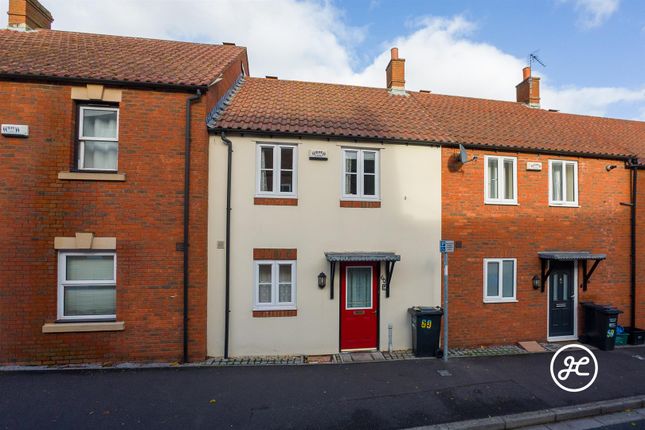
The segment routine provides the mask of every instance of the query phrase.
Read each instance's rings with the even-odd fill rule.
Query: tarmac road
[[[14,429],[77,428],[145,428],[320,429],[394,429],[508,414],[635,395],[645,394],[645,347],[627,347],[610,352],[596,351],[599,364],[598,378],[590,388],[581,393],[568,393],[556,387],[549,374],[550,353],[497,357],[462,358],[452,359],[446,366],[442,361],[431,359],[333,365],[198,368],[192,367],[122,370],[67,370],[0,372],[0,428]],[[453,376],[439,376],[437,370],[448,369]]]

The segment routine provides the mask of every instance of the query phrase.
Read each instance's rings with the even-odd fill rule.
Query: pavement
[[[556,387],[549,374],[550,353],[453,359],[447,364],[435,359],[293,366],[208,367],[188,367],[151,369],[67,370],[0,372],[0,428],[15,429],[100,428],[141,428],[326,429],[394,429],[429,425],[563,407],[645,394],[645,347],[628,347],[609,352],[595,351],[599,364],[599,373],[594,385],[580,393],[568,393]]]

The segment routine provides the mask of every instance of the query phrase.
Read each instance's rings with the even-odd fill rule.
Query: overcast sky
[[[550,0],[534,1],[482,0],[410,1],[363,0],[350,1],[236,0],[187,1],[180,0],[40,0],[54,15],[54,29],[215,43],[232,42],[248,47],[251,76],[277,75],[281,78],[354,84],[381,87],[385,85],[385,67],[389,58],[389,48],[396,45],[406,62],[406,86],[412,90],[427,89],[439,93],[507,100],[515,100],[515,89],[529,53],[537,49],[547,68],[535,67],[534,72],[542,78],[542,106],[567,112],[645,120],[645,0]],[[0,0],[0,9],[7,10],[8,0]]]

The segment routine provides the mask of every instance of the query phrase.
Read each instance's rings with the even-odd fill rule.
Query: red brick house
[[[0,207],[0,236],[4,243],[0,250],[0,364],[38,364],[135,361],[177,361],[205,358],[207,173],[208,143],[206,120],[232,85],[249,70],[246,49],[229,44],[211,45],[49,30],[53,17],[36,0],[10,0],[9,30],[0,30]]]

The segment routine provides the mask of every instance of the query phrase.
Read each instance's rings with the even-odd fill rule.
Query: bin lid
[[[412,314],[423,315],[443,315],[443,309],[439,307],[414,306],[408,309],[408,312]]]

